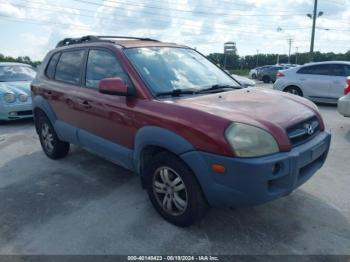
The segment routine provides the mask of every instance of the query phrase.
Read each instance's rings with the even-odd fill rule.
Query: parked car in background
[[[276,75],[279,70],[285,70],[291,68],[291,66],[288,66],[276,65],[274,66],[270,66],[259,70],[258,72],[257,79],[264,82],[265,83],[275,82],[276,80]]]
[[[312,63],[287,70],[278,72],[276,81],[273,88],[279,90],[305,97],[316,102],[336,103],[340,97],[344,95],[344,88],[347,77],[350,76],[350,62],[332,61],[327,62]]]
[[[350,77],[348,77],[346,83],[346,88],[345,86],[344,93],[345,95],[338,100],[338,112],[344,116],[346,117],[350,117]]]
[[[264,66],[257,67],[255,68],[250,70],[249,75],[250,78],[253,79],[257,79],[257,77],[260,69],[261,70],[265,68],[271,67],[273,65],[266,65]]]
[[[241,75],[231,74],[232,77],[242,85],[242,87],[247,88],[245,87],[250,87],[255,86],[256,83],[252,80],[246,77],[240,76]]]
[[[36,74],[32,67],[26,64],[16,63],[0,62],[0,121],[7,121],[25,118],[29,118],[33,117],[32,108],[32,103],[30,87],[31,82],[34,78]]]
[[[152,204],[162,217],[178,226],[189,226],[203,216],[208,206],[227,207],[240,207],[262,204],[287,195],[310,179],[326,160],[330,144],[331,135],[327,132],[321,115],[313,103],[300,97],[272,90],[244,89],[232,78],[195,50],[185,46],[142,38],[85,36],[77,39],[63,39],[56,48],[48,53],[32,84],[32,90],[35,125],[43,151],[51,159],[63,158],[68,154],[70,144],[79,145],[140,175],[142,185],[147,191]]]

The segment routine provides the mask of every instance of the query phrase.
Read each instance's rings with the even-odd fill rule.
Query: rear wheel
[[[37,125],[40,142],[43,150],[48,157],[52,159],[59,159],[64,157],[68,154],[70,145],[66,142],[61,141],[58,137],[51,123],[48,118],[44,115],[43,115],[38,116],[38,117],[36,125]]]
[[[299,87],[295,86],[290,86],[286,88],[285,88],[284,92],[290,93],[295,95],[302,96],[303,96],[303,94]]]
[[[184,162],[171,153],[165,152],[161,152],[154,157],[144,172],[146,186],[150,200],[159,214],[169,222],[182,227],[189,226],[199,220],[204,214],[208,206],[200,187],[194,175]]]
[[[271,80],[269,76],[263,76],[262,80],[263,80],[264,83],[270,83]]]

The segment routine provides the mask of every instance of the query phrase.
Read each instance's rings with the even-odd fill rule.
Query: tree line
[[[254,68],[258,66],[267,65],[271,65],[279,63],[288,63],[288,56],[283,54],[284,55],[274,54],[260,54],[252,55],[240,56],[235,53],[226,54],[226,59],[224,53],[212,53],[207,56],[209,60],[223,68],[225,63],[225,69],[231,70],[238,69],[250,69]],[[350,61],[350,50],[345,53],[337,53],[329,52],[327,53],[315,52],[313,62],[332,61]],[[301,65],[310,62],[310,53],[299,53],[291,55],[290,63],[295,64],[299,64]]]
[[[16,58],[10,56],[6,56],[0,53],[0,62],[12,62],[23,63],[28,64],[34,67],[38,66],[41,62],[39,61],[33,61],[27,56],[20,56]]]
[[[225,55],[222,53],[211,53],[206,57],[213,62],[221,67],[225,65],[225,69],[231,70],[238,69],[250,69],[254,68],[258,66],[267,65],[271,65],[279,63],[288,63],[288,56],[283,54],[284,55],[274,54],[260,54],[252,55],[240,56],[235,52],[231,53]],[[326,53],[316,52],[314,54],[314,62],[329,61],[350,61],[350,50],[345,53],[336,53],[330,52]],[[0,53],[0,62],[16,62],[28,64],[35,67],[39,65],[42,61],[33,61],[27,56],[20,56],[16,58],[10,56],[6,56]],[[299,53],[291,55],[290,62],[294,64],[304,64],[310,62],[310,57],[309,53]]]

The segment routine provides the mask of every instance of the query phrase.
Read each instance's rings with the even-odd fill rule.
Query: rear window
[[[73,84],[78,84],[80,83],[81,75],[81,69],[83,62],[84,54],[84,50],[78,50],[74,51],[71,51],[63,52],[61,56],[57,65],[55,76],[55,79],[61,81]]]
[[[54,77],[56,65],[58,61],[60,54],[61,53],[57,53],[52,56],[50,61],[48,65],[46,70],[46,74],[48,78],[53,79]]]

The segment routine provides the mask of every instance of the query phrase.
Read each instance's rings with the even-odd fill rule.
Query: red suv
[[[242,88],[235,80],[196,51],[188,47],[144,38],[86,36],[78,39],[64,39],[46,57],[32,85],[33,103],[36,129],[43,149],[47,156],[53,159],[61,158],[67,155],[71,143],[95,152],[99,155],[140,175],[142,184],[147,190],[151,201],[157,211],[167,220],[179,226],[189,226],[203,215],[208,206],[238,207],[261,204],[287,195],[306,181],[322,166],[327,156],[331,136],[325,130],[323,121],[317,108],[312,102],[294,95],[266,89]]]

